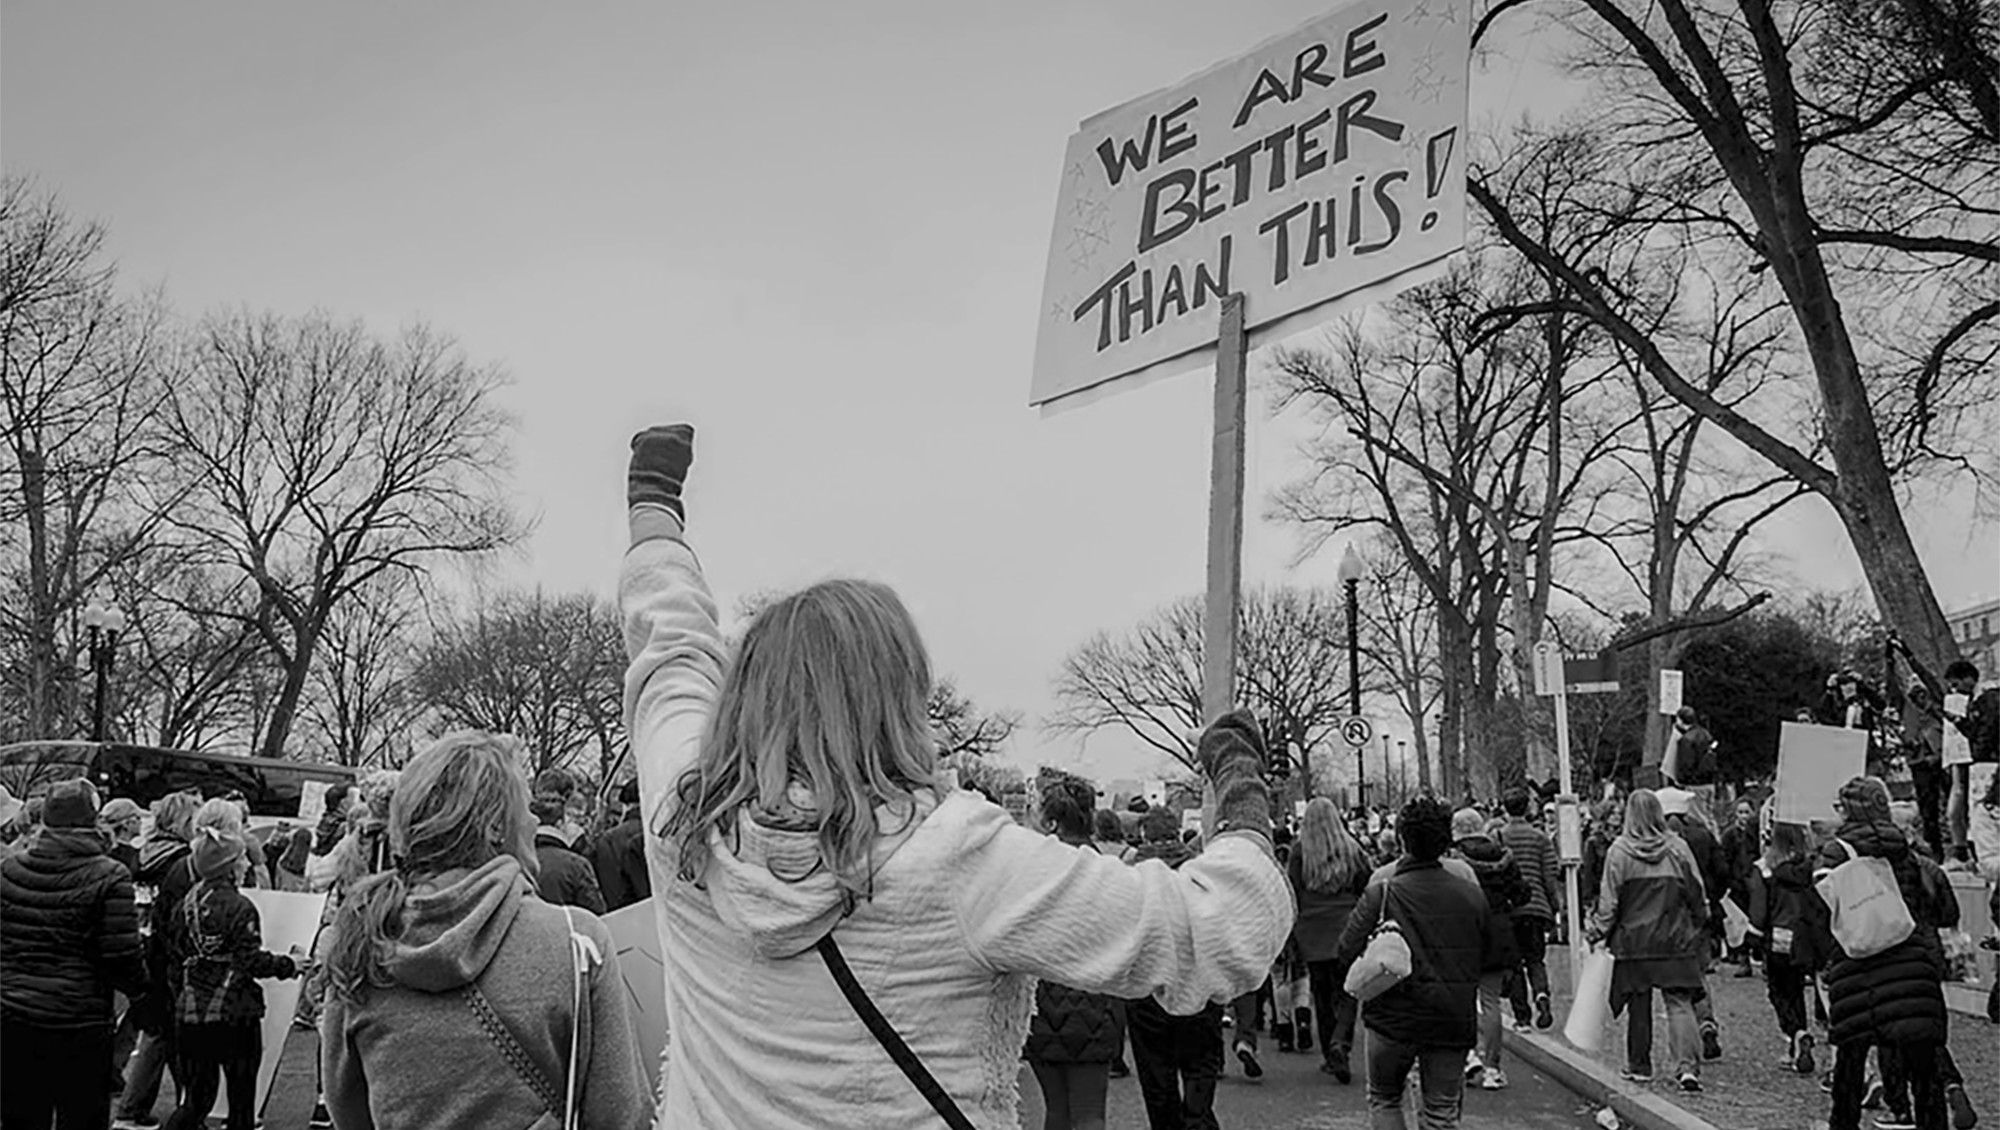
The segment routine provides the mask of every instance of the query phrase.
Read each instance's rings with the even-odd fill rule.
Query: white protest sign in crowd
[[[1045,280],[1030,402],[1038,406],[1147,369],[1158,375],[1195,367],[1215,339],[1222,296],[1244,293],[1251,346],[1266,344],[1434,274],[1463,242],[1469,10],[1462,0],[1359,0],[1171,88],[1089,118],[1068,144]]]

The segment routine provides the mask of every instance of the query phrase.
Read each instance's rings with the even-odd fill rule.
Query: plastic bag
[[[1725,895],[1721,901],[1725,937],[1728,947],[1732,950],[1742,945],[1750,929],[1750,923],[1747,915],[1730,896]]]
[[[1615,960],[1607,948],[1592,946],[1584,956],[1576,997],[1566,1018],[1563,1034],[1566,1040],[1582,1050],[1596,1052],[1603,1045],[1610,1014],[1609,994]]]
[[[1974,850],[1978,873],[1990,883],[2000,879],[2000,809],[1976,802],[1969,805],[1968,839]]]

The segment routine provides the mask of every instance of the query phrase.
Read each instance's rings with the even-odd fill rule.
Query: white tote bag
[[[1915,921],[1902,896],[1891,863],[1884,858],[1859,856],[1844,840],[1835,839],[1849,857],[1817,882],[1816,889],[1830,911],[1832,935],[1848,958],[1864,958],[1879,954],[1905,941],[1915,932]]]
[[[1603,1046],[1610,1013],[1609,997],[1615,959],[1607,947],[1593,946],[1585,953],[1576,998],[1565,1020],[1564,1038],[1581,1050],[1595,1052]]]

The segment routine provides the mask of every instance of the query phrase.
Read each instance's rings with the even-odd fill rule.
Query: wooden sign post
[[[1222,299],[1215,375],[1206,591],[1204,617],[1202,707],[1205,723],[1213,721],[1233,707],[1237,633],[1239,619],[1246,447],[1247,345],[1244,295],[1232,292]]]

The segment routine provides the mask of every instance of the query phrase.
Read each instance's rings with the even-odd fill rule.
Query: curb
[[[1720,1130],[1714,1124],[1659,1096],[1619,1078],[1615,1071],[1553,1038],[1503,1029],[1502,1038],[1505,1051],[1550,1077],[1594,1105],[1611,1107],[1623,1124],[1643,1130]]]

